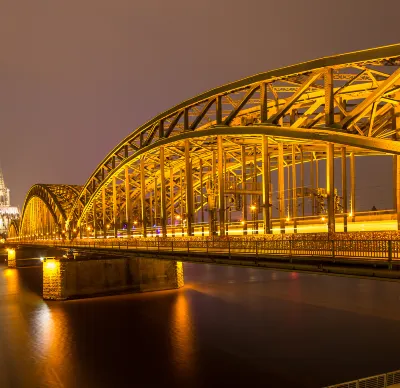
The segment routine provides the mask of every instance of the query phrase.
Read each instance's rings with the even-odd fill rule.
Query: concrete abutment
[[[57,259],[48,259],[43,264],[43,299],[48,300],[62,300],[106,294],[126,292],[143,292],[167,290],[181,288],[184,284],[182,262],[139,258],[100,258],[102,259],[79,260]]]

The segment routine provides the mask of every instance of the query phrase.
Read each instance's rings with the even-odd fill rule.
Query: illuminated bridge
[[[215,236],[284,233],[353,231],[357,222],[379,229],[380,223],[388,223],[387,229],[398,229],[400,218],[400,145],[398,141],[400,126],[400,44],[314,60],[266,72],[219,87],[192,98],[160,114],[132,132],[105,157],[83,186],[38,184],[33,186],[27,194],[19,223],[13,222],[9,230],[9,238],[20,243],[48,239],[78,240],[88,238],[151,236]],[[357,213],[355,165],[360,156],[393,155],[393,181],[394,207],[387,212]],[[338,190],[334,185],[335,177],[342,182]]]

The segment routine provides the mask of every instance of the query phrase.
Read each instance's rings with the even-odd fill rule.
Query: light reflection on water
[[[400,284],[396,283],[261,270],[252,268],[223,267],[188,264],[185,268],[186,287],[175,291],[107,297],[65,302],[44,302],[40,296],[40,273],[34,269],[8,269],[0,266],[0,387],[89,387],[172,386],[177,387],[240,386],[257,385],[260,381],[281,386],[316,387],[399,368],[396,350],[400,344],[397,334],[400,317]]]

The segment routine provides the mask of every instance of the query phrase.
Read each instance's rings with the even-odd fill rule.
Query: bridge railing
[[[299,240],[277,240],[255,239],[188,239],[164,239],[160,238],[150,239],[137,239],[85,239],[72,241],[50,240],[30,242],[29,244],[48,245],[64,247],[83,247],[105,249],[129,249],[161,251],[169,251],[193,253],[221,254],[222,253],[242,255],[253,255],[258,256],[262,255],[291,256],[315,256],[333,258],[342,258],[372,260],[384,260],[391,261],[400,259],[400,240]]]
[[[398,386],[400,383],[400,370],[395,371],[387,373],[351,381],[334,385],[329,386],[324,388],[384,388],[392,386]]]

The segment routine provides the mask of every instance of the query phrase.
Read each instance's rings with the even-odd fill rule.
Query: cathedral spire
[[[3,174],[1,167],[1,164],[0,167],[0,190],[3,189],[7,188],[5,186],[5,184]]]
[[[6,186],[5,185],[4,179],[1,167],[0,165],[0,206],[10,206],[10,193]]]

